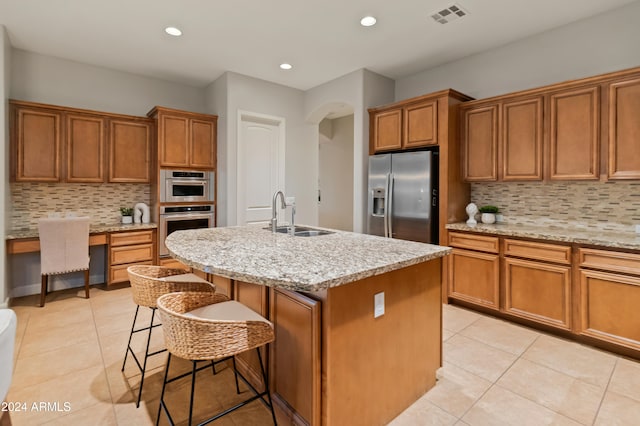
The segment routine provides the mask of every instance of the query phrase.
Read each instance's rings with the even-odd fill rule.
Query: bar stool
[[[217,293],[179,292],[163,295],[158,299],[157,304],[162,321],[165,344],[169,353],[166,366],[156,425],[158,424],[163,409],[171,425],[175,425],[164,400],[166,385],[190,374],[187,373],[168,379],[170,362],[173,355],[192,361],[193,365],[191,376],[191,390],[188,425],[192,423],[196,373],[201,369],[196,367],[196,362],[206,360],[218,360],[231,357],[233,361],[233,368],[236,375],[236,389],[238,393],[237,377],[239,376],[252,391],[254,395],[244,401],[218,413],[199,424],[207,424],[257,399],[270,409],[274,425],[277,424],[269,389],[269,383],[259,348],[275,340],[273,324],[246,306],[236,301],[231,301],[225,295]],[[236,368],[234,356],[252,349],[256,349],[265,390],[260,393]]]
[[[133,300],[137,306],[133,321],[123,364],[121,371],[124,371],[129,351],[141,373],[141,380],[136,405],[139,407],[148,357],[167,351],[163,349],[148,353],[153,329],[162,325],[161,323],[154,324],[154,319],[157,307],[156,302],[159,297],[165,294],[178,291],[193,291],[215,293],[214,285],[192,273],[187,273],[182,269],[145,265],[134,265],[127,268],[131,285]],[[145,353],[142,365],[131,346],[131,341],[134,333],[148,331]],[[149,325],[135,330],[137,317],[141,306],[150,308],[152,312]]]

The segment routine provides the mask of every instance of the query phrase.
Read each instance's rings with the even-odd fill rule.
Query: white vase
[[[491,224],[495,223],[496,219],[496,217],[494,213],[482,213],[481,215],[481,219],[482,223],[487,224]]]
[[[122,216],[122,224],[129,224],[133,223],[133,219],[132,216]]]

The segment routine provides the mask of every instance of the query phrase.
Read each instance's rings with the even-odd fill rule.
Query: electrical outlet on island
[[[636,234],[640,234],[640,224],[636,224],[635,226],[635,230]]]

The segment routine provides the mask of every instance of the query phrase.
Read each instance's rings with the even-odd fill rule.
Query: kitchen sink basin
[[[294,236],[304,237],[308,237],[324,235],[332,234],[334,232],[330,231],[317,229],[301,226],[295,226],[293,232]],[[290,232],[290,226],[278,226],[275,232],[289,234]],[[271,231],[271,227],[266,227],[263,229]]]

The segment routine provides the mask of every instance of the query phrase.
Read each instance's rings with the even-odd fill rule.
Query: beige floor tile
[[[410,407],[392,421],[388,426],[392,426],[439,425],[454,425],[458,420],[457,418],[438,407],[432,404],[424,397],[417,401]]]
[[[555,370],[560,371],[573,377],[603,388],[607,386],[615,365],[616,357],[608,353],[558,338],[542,334],[525,352],[522,357]]]
[[[150,401],[142,401],[139,408],[137,408],[134,402],[126,403],[119,403],[114,405],[114,409],[118,425],[123,426],[150,426],[155,425],[156,416],[158,408],[159,400],[157,399]],[[160,425],[167,425],[169,424],[164,417],[161,417]]]
[[[74,346],[86,343],[97,345],[98,341],[95,326],[91,318],[91,313],[89,309],[90,320],[79,320],[76,324],[62,325],[52,322],[49,327],[34,324],[41,319],[33,317],[29,323],[27,332],[22,340],[20,358],[43,354],[60,348]]]
[[[520,359],[497,381],[498,385],[539,404],[583,424],[592,424],[604,395],[604,389],[592,384],[587,383],[570,376],[524,359]]]
[[[640,403],[636,400],[629,397],[618,394],[614,392],[607,391],[595,421],[594,425],[599,426],[609,426],[613,425],[626,426],[634,426],[640,424]]]
[[[448,340],[451,337],[457,333],[455,333],[449,330],[445,329],[443,329],[443,342]]]
[[[615,392],[621,395],[625,395],[640,402],[640,362],[628,360],[629,359],[619,358],[617,362],[607,390]]]
[[[73,346],[67,346],[42,354],[26,357],[19,357],[15,368],[12,385],[18,387],[24,387],[45,382],[70,373],[96,366],[102,365],[102,359],[100,354],[99,347],[97,342],[87,342]]]
[[[460,331],[479,319],[483,317],[483,316],[475,312],[449,304],[443,304],[443,328],[456,333]]]
[[[520,355],[536,340],[540,333],[534,331],[502,320],[486,317],[482,317],[461,331],[461,335],[477,340],[499,349],[516,355]]]
[[[481,378],[458,367],[449,364],[440,369],[437,374],[438,380],[435,386],[423,397],[434,405],[459,418],[487,391],[492,384],[492,382]]]
[[[89,425],[112,426],[116,426],[118,425],[113,406],[110,404],[96,404],[96,405],[85,408],[81,410],[75,411],[63,417],[61,417],[43,424],[49,426]]]
[[[23,413],[16,413],[17,420],[26,422],[28,424],[41,424],[65,416],[73,414],[88,407],[96,405],[112,407],[111,397],[103,367],[98,365],[87,369],[78,370],[42,383],[17,388],[13,386],[8,395],[11,400],[25,402],[30,407],[37,408],[42,403],[49,403],[49,405],[44,405],[39,409],[28,410]]]
[[[472,426],[507,425],[530,426],[555,425],[562,426],[567,425],[577,426],[580,424],[531,401],[498,386],[494,385],[485,394],[465,415],[462,420]]]
[[[443,344],[443,360],[445,364],[452,364],[470,372],[486,380],[493,382],[499,378],[513,363],[518,357],[514,355],[500,350],[480,342],[460,335],[457,335],[452,337]]]
[[[43,308],[34,310],[30,315],[29,326],[29,332],[47,330],[52,328],[69,326],[70,328],[76,325],[84,323],[93,323],[93,313],[90,303],[82,303],[65,310],[56,310],[47,305]]]

